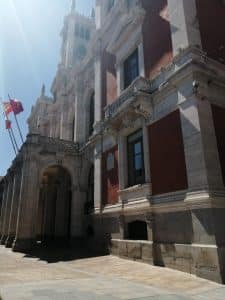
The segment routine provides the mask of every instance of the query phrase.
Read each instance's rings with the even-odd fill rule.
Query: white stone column
[[[8,230],[7,238],[6,243],[5,242],[6,247],[11,247],[14,239],[15,238],[16,230],[17,216],[18,210],[19,198],[21,183],[21,170],[17,169],[15,173],[14,180],[11,205],[10,212],[10,214]]]
[[[148,129],[146,125],[145,119],[144,121],[143,119],[143,124],[142,128],[143,132],[143,146],[144,158],[145,176],[145,181],[146,183],[150,183],[151,182],[150,175],[150,161],[149,148],[149,144]]]
[[[118,141],[118,157],[119,155],[118,162],[119,181],[119,189],[122,190],[126,188],[128,184],[128,175],[127,156],[127,140],[126,136],[120,135]]]
[[[202,47],[200,33],[198,24],[197,15],[196,0],[168,0],[169,15],[172,37],[173,51],[174,57],[179,53],[179,49],[183,49],[192,46],[196,46],[200,48]]]
[[[24,158],[22,172],[21,186],[19,204],[17,223],[16,234],[15,239],[13,243],[13,251],[30,250],[33,246],[35,241],[36,235],[36,225],[38,209],[39,186],[38,175],[38,167],[36,161],[34,157],[30,156],[31,157]]]
[[[183,137],[186,165],[188,181],[188,188],[190,192],[192,191],[203,190],[207,189],[208,184],[207,177],[206,168],[204,158],[204,154],[201,136],[201,133],[199,120],[197,103],[197,99],[194,96],[186,102],[185,102],[180,105],[180,110],[181,122]]]
[[[145,77],[145,71],[144,56],[144,50],[143,41],[139,44],[138,48],[138,52],[139,68],[139,72],[140,76]]]
[[[216,136],[213,118],[212,112],[211,103],[207,101],[203,101],[199,100],[198,103],[198,111],[200,124],[202,141],[204,152],[205,164],[207,173],[208,185],[210,190],[217,191],[225,190],[223,182],[221,166],[220,165],[219,152],[218,152]]]
[[[189,194],[187,195],[187,199],[194,200],[195,198],[204,197],[204,193],[208,199],[210,191],[220,191],[224,189],[222,179],[222,175],[220,166],[212,116],[210,104],[206,101],[202,101],[193,95],[188,101],[184,102],[180,105],[181,119],[181,123],[183,135],[185,156],[187,172]]]
[[[86,126],[88,126],[87,122],[86,113],[87,115],[87,110],[84,111],[84,102],[85,100],[83,95],[85,91],[85,86],[84,88],[83,82],[79,81],[77,83],[75,101],[75,132],[74,141],[80,143],[86,142],[85,141],[85,137],[86,139],[85,132]]]
[[[3,220],[2,233],[0,244],[5,244],[7,237],[9,222],[11,206],[12,197],[13,185],[14,182],[13,173],[9,173],[8,178],[8,184],[7,195],[5,207],[5,211]]]
[[[96,123],[100,121],[101,121],[102,117],[102,70],[101,51],[101,44],[100,39],[97,43],[96,47],[97,47],[96,51],[95,64],[95,121]]]
[[[97,42],[95,54],[95,126],[94,124],[95,133],[99,134],[98,140],[97,138],[94,151],[94,176],[95,180],[94,187],[94,195],[95,209],[97,212],[101,210],[102,192],[102,150],[103,152],[102,145],[101,127],[102,113],[102,76],[101,47],[101,43],[100,38]]]
[[[7,176],[5,176],[4,181],[4,189],[2,203],[1,209],[0,222],[0,241],[1,239],[2,233],[4,221],[5,213],[7,199],[8,185],[8,180]]]
[[[98,144],[96,144],[94,152],[95,161],[94,162],[94,176],[95,180],[94,185],[94,201],[95,211],[98,212],[101,210],[102,196],[102,148],[101,141],[99,141]]]

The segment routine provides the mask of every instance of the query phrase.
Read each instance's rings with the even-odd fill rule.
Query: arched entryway
[[[71,202],[72,198],[71,185],[71,179],[70,175],[66,169],[60,166],[51,166],[46,169],[42,175],[40,192],[39,197],[38,213],[37,222],[37,240],[43,242],[54,242],[62,240],[69,240],[70,236],[71,218]]]

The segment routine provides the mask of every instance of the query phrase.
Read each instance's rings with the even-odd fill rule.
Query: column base
[[[0,240],[0,245],[5,245],[5,244],[7,237],[6,235],[3,235]]]
[[[35,244],[36,244],[34,239],[23,239],[15,238],[15,240],[13,242],[12,246],[12,250],[15,252],[28,252],[32,250],[34,248]]]
[[[7,248],[11,248],[14,240],[15,238],[15,236],[8,236],[5,242],[5,247]]]

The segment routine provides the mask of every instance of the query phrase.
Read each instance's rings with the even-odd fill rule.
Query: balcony
[[[110,105],[108,105],[105,109],[105,120],[108,121],[114,119],[115,119],[124,113],[129,113],[129,111],[132,113],[138,113],[138,108],[140,109],[141,108],[146,111],[147,114],[150,113],[151,107],[151,96],[152,90],[151,86],[150,81],[142,77],[138,77],[127,89],[123,91],[116,101],[115,101]]]

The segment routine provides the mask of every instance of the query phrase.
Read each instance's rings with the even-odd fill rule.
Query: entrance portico
[[[1,243],[8,247],[12,247],[14,251],[25,251],[29,250],[35,245],[37,241],[46,241],[58,239],[64,240],[81,237],[83,233],[83,217],[82,210],[83,204],[79,202],[86,197],[80,197],[79,183],[79,174],[81,167],[81,156],[78,152],[78,146],[73,142],[50,138],[37,135],[28,135],[27,139],[16,158],[8,175],[9,180],[5,187],[4,197],[3,197],[0,233]],[[75,213],[76,219],[70,220]]]

